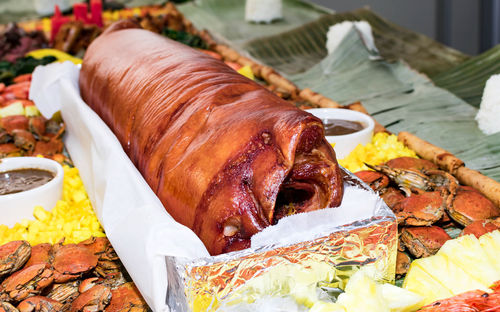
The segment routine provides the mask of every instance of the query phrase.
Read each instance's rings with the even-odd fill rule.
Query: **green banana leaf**
[[[357,21],[364,20],[370,23],[376,44],[382,57],[390,63],[401,59],[408,63],[411,67],[429,76],[448,70],[468,59],[468,56],[458,51],[443,45],[424,35],[405,29],[382,18],[367,8],[350,12],[325,15],[315,21],[288,32],[279,35],[256,39],[248,42],[243,46],[243,50],[247,51],[251,56],[285,73],[291,74],[300,72],[323,59],[326,55],[326,34],[330,26],[345,21]]]
[[[235,47],[249,40],[267,35],[273,35],[282,33],[295,28],[306,23],[313,21],[323,15],[331,12],[330,10],[299,0],[283,0],[283,19],[275,21],[270,24],[260,23],[251,23],[245,21],[245,1],[241,0],[200,0],[176,6],[198,29],[208,29],[214,37]]]
[[[450,151],[465,162],[468,167],[478,170],[500,182],[500,133],[487,136],[478,129],[475,117],[478,110],[448,91],[435,86],[429,78],[416,72],[402,62],[388,63],[375,57],[367,49],[356,31],[351,30],[341,43],[338,49],[306,72],[287,77],[301,88],[308,87],[333,99],[345,104],[361,100],[367,111],[391,132],[409,131],[421,138]]]
[[[320,93],[344,105],[359,101],[390,94],[397,94],[413,91],[413,85],[412,81],[400,79],[393,73],[398,67],[405,66],[400,63],[387,63],[375,55],[370,54],[361,41],[357,32],[352,29],[342,42],[342,47],[305,72],[294,75],[286,75],[286,77],[296,84],[300,89],[309,88],[316,92]]]
[[[242,52],[247,52],[253,57],[283,73],[294,74],[308,69],[326,56],[326,36],[329,26],[347,20],[366,20],[371,24],[377,46],[382,56],[390,62],[403,59],[414,68],[430,76],[450,69],[468,59],[467,55],[445,46],[421,34],[403,28],[387,21],[368,9],[361,9],[351,12],[336,14],[325,14],[329,11],[298,0],[283,0],[283,7],[285,20],[270,24],[254,24],[244,21],[244,0],[205,0],[178,6],[180,10],[192,21],[197,28],[207,29],[219,40],[228,44]]]
[[[478,56],[474,57],[450,70],[442,73],[432,78],[436,85],[452,92],[470,104],[476,107],[479,107],[481,100],[484,87],[486,82],[491,75],[500,73],[500,45],[498,45]]]

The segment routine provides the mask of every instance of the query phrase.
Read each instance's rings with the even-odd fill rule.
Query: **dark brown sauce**
[[[30,190],[43,185],[50,181],[54,178],[54,173],[46,170],[40,169],[28,168],[30,169],[20,169],[0,172],[0,195],[5,195],[9,194],[18,193],[24,191]]]
[[[338,119],[324,119],[323,121],[325,128],[325,136],[344,135],[354,133],[364,129],[364,127],[361,123],[357,121],[353,121]]]

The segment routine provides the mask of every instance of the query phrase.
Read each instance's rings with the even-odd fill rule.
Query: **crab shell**
[[[47,157],[62,153],[64,146],[61,140],[57,139],[51,139],[47,142],[43,141],[37,141],[34,148],[33,153],[33,155],[40,155],[47,156]]]
[[[37,295],[41,292],[42,289],[50,285],[54,279],[52,270],[43,264],[38,264],[23,269],[16,272],[4,280],[0,286],[0,300],[11,301],[20,301],[30,296]]]
[[[411,258],[404,252],[399,251],[397,252],[396,265],[396,270],[395,274],[400,276],[406,274],[408,271],[410,267],[411,262]]]
[[[0,158],[11,157],[18,156],[22,156],[24,152],[13,143],[3,143],[5,144],[0,144]]]
[[[437,165],[430,161],[424,159],[409,157],[400,157],[389,160],[384,164],[387,166],[393,168],[398,168],[402,169],[422,171],[423,170],[432,170],[439,169]]]
[[[29,128],[29,120],[26,116],[20,115],[13,115],[15,116],[10,116],[4,117],[0,119],[0,128],[4,129],[8,132],[6,133],[12,134],[12,131],[17,129],[24,130],[28,130]]]
[[[19,304],[17,308],[18,308],[19,312],[43,312],[47,311],[56,312],[63,311],[63,304],[55,300],[46,297],[40,296],[34,296],[24,300]]]
[[[54,245],[51,264],[54,269],[54,281],[57,283],[62,283],[79,278],[79,277],[95,268],[97,264],[98,258],[92,251],[84,247],[73,244],[69,244],[67,245]]]
[[[395,206],[405,198],[404,194],[399,190],[393,187],[388,187],[382,194],[380,197],[382,198],[387,205],[387,206],[393,210]]]
[[[43,243],[31,247],[31,255],[28,261],[25,266],[26,267],[36,264],[49,264],[50,262],[50,254],[52,250],[52,245],[48,243]]]
[[[111,292],[110,288],[103,285],[95,285],[95,286],[82,293],[73,301],[71,305],[70,312],[93,311],[104,311],[104,308],[107,306],[111,299]]]
[[[500,228],[493,220],[487,219],[485,220],[478,220],[471,223],[463,229],[463,230],[460,235],[461,236],[471,234],[475,235],[477,239],[478,238],[482,236],[482,235],[496,230]]]
[[[408,227],[403,229],[401,235],[401,239],[403,243],[410,253],[417,258],[430,256],[436,253],[447,240],[452,238],[441,228],[437,226],[430,226],[428,227]]]
[[[9,303],[7,302],[0,302],[0,312],[18,312],[19,310]]]
[[[16,271],[24,265],[29,258],[31,253],[31,248],[30,244],[26,241],[13,241],[0,246],[0,277],[11,274]]]
[[[134,283],[128,282],[116,288],[111,291],[112,296],[109,304],[104,311],[108,312],[131,311],[137,312],[148,311],[148,306],[142,297]]]
[[[395,212],[399,225],[425,226],[429,226],[441,219],[444,213],[445,205],[445,200],[439,191],[434,191],[430,192],[425,192],[421,194],[413,194],[409,197],[405,198],[394,206],[393,210]]]
[[[112,260],[110,261],[118,260],[118,257],[110,243],[107,237],[92,237],[88,239],[79,243],[78,245],[90,249],[93,253],[99,257],[99,260]]]
[[[475,221],[493,218],[500,216],[500,209],[478,191],[470,187],[459,187],[452,204],[446,209],[452,219],[464,226],[468,226]]]

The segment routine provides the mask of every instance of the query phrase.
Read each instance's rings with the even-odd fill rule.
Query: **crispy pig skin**
[[[333,150],[325,139],[322,122],[310,114],[294,107],[254,82],[237,73],[222,62],[186,46],[137,27],[129,22],[120,22],[113,25],[91,44],[85,55],[79,81],[81,94],[86,103],[104,120],[117,136],[124,149],[168,211],[175,219],[193,230],[213,255],[249,247],[251,236],[277,221],[277,200],[291,196],[289,190],[301,190],[296,211],[301,212],[340,205],[343,193],[342,175]],[[236,231],[228,231],[224,234],[226,227]]]

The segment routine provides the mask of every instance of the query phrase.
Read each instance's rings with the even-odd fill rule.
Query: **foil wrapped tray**
[[[319,290],[343,289],[351,275],[362,266],[371,266],[374,278],[379,281],[394,282],[397,245],[397,222],[392,212],[381,200],[372,217],[336,227],[329,233],[323,233],[317,238],[287,245],[276,244],[253,248],[221,255],[192,260],[175,257],[167,257],[167,269],[169,273],[169,284],[167,296],[168,304],[172,311],[217,311],[221,305],[228,305],[255,300],[259,295],[259,291],[268,296],[286,296],[293,291],[282,281],[289,279],[302,278],[298,275],[318,275],[318,269],[312,270],[313,265],[322,269],[316,282],[313,276],[309,282],[315,282]],[[344,186],[360,188],[367,192],[374,192],[350,173]],[[308,305],[308,298],[294,298],[303,304]],[[256,284],[268,284],[256,289]]]

